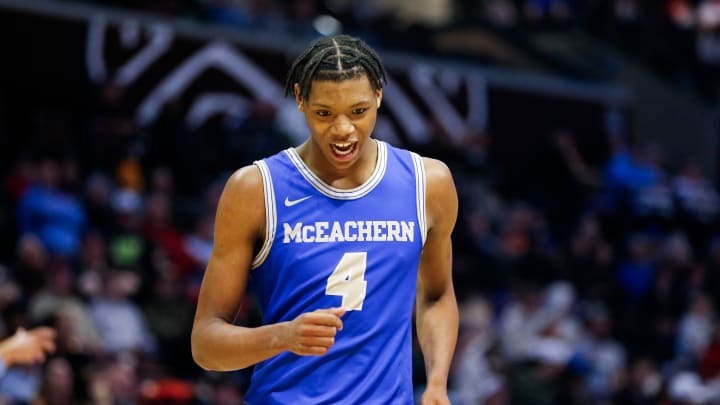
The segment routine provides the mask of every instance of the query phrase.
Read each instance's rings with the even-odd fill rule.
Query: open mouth
[[[346,157],[352,154],[355,150],[357,146],[357,142],[344,142],[342,143],[331,143],[330,145],[333,152],[336,156],[341,157]]]

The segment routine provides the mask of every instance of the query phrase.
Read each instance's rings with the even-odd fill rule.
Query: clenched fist
[[[288,350],[296,354],[304,356],[318,355],[322,355],[327,353],[330,347],[334,344],[337,331],[342,329],[343,325],[341,318],[345,312],[345,308],[331,308],[327,309],[321,309],[299,315],[298,317],[288,323],[283,339]]]

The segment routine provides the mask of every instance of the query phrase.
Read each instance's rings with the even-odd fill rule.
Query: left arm
[[[423,158],[426,174],[426,212],[428,232],[419,267],[416,302],[416,321],[418,338],[425,361],[427,377],[427,388],[422,397],[422,404],[450,404],[447,394],[447,383],[449,370],[457,339],[459,316],[452,280],[452,249],[451,236],[457,216],[458,202],[455,186],[450,172],[446,165],[438,160]]]

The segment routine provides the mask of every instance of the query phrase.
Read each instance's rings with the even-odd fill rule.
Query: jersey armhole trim
[[[417,154],[410,151],[415,171],[416,193],[416,204],[418,223],[423,245],[425,244],[427,233],[426,210],[426,179],[424,167],[421,157]]]
[[[276,208],[276,202],[272,178],[268,167],[266,161],[255,161],[254,163],[260,170],[263,183],[263,190],[265,206],[265,236],[260,250],[253,259],[251,266],[251,271],[262,265],[269,254],[275,236],[276,230],[277,213]]]

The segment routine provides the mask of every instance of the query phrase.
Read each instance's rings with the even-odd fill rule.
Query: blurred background
[[[339,33],[359,35],[379,51],[390,77],[374,136],[446,162],[454,173],[461,201],[460,215],[454,236],[454,275],[461,313],[460,337],[450,376],[450,395],[455,404],[720,404],[720,195],[720,0],[165,0],[139,1],[0,0],[0,336],[10,336],[19,326],[51,325],[58,330],[58,352],[42,366],[10,368],[0,380],[0,404],[238,404],[248,383],[249,370],[210,374],[193,365],[188,340],[199,284],[212,247],[213,215],[223,184],[233,170],[306,139],[306,127],[292,100],[282,98],[282,82],[292,60],[313,38]],[[261,315],[250,297],[240,310],[238,322],[257,326]],[[414,380],[419,393],[425,381],[421,353],[415,348]]]

